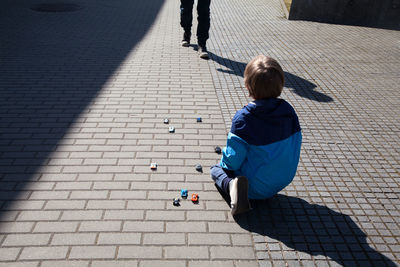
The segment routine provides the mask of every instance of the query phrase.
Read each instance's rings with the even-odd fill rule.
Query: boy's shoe
[[[184,32],[183,37],[181,44],[184,47],[188,47],[190,44],[191,33],[189,32]]]
[[[231,215],[235,215],[249,211],[251,207],[248,198],[248,181],[246,177],[244,176],[238,176],[237,178],[233,179],[229,182],[229,192],[231,200]]]
[[[199,57],[203,59],[209,59],[209,55],[207,49],[205,45],[199,45],[198,47]]]

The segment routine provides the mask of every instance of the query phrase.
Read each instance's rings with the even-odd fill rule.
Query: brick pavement
[[[82,1],[80,10],[69,13],[38,13],[30,10],[27,2],[7,0],[0,14],[0,34],[5,37],[0,44],[0,130],[0,198],[0,266],[272,266],[377,265],[398,263],[400,257],[399,242],[398,183],[399,171],[399,91],[399,33],[385,30],[301,22],[290,22],[283,19],[279,1],[260,1],[221,0],[212,2],[211,61],[199,60],[193,48],[179,48],[180,34],[177,1]],[[272,55],[280,61],[286,71],[288,89],[284,94],[299,113],[304,135],[304,143],[301,161],[296,179],[282,194],[269,201],[253,203],[255,209],[246,216],[231,218],[226,204],[210,181],[208,167],[219,160],[212,147],[224,144],[231,115],[248,100],[241,81],[245,64],[251,57],[261,53]],[[199,205],[183,200],[180,207],[174,207],[171,201],[183,187],[200,194]],[[172,135],[163,121],[167,116],[176,130]],[[193,166],[198,163],[203,165],[204,173],[197,173]],[[158,162],[158,171],[150,171],[150,162]],[[195,123],[198,116],[203,118],[203,123]]]
[[[247,102],[247,93],[243,86],[243,74],[246,63],[257,54],[267,54],[279,60],[285,71],[286,83],[283,97],[292,103],[299,115],[303,131],[303,144],[300,164],[294,182],[279,195],[270,201],[254,203],[255,209],[245,217],[236,220],[241,226],[253,232],[253,239],[258,260],[262,266],[337,266],[391,266],[400,264],[399,235],[400,231],[399,203],[400,137],[400,86],[400,32],[386,30],[296,21],[288,21],[284,18],[279,1],[225,1],[213,1],[213,28],[209,47],[212,52],[210,69],[227,128],[234,113]]]

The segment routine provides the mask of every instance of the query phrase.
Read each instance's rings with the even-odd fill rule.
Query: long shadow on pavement
[[[112,76],[127,56],[142,39],[153,23],[164,1],[160,0],[143,1],[139,0],[120,0],[106,1],[102,0],[74,1],[81,8],[73,12],[38,12],[31,9],[44,1],[4,0],[0,12],[0,185],[0,205],[8,206],[18,199],[26,199],[24,183],[40,179],[38,174],[40,167],[48,165],[50,154],[54,151],[68,132],[80,129],[71,129],[82,112],[89,112],[86,108],[91,104],[108,81],[113,82]],[[54,167],[50,172],[59,173],[61,170]],[[58,3],[54,1],[46,1],[51,4]],[[0,212],[0,222],[4,213]],[[95,108],[102,109],[101,104]]]
[[[285,71],[285,87],[292,89],[294,93],[300,96],[314,101],[323,102],[332,102],[333,100],[331,97],[315,90],[317,86],[313,83],[300,77]],[[217,71],[230,74],[233,74],[237,76],[243,77],[245,68],[247,64],[229,59],[221,57],[209,51],[210,59],[214,61],[228,69],[229,70],[225,70],[218,67]]]
[[[349,216],[335,211],[327,207],[315,204],[311,204],[299,198],[279,194],[270,199],[257,201],[251,201],[252,206],[252,210],[246,214],[235,216],[234,219],[242,228],[268,238],[263,257],[267,259],[282,259],[281,250],[277,242],[272,244],[273,240],[278,240],[288,247],[297,251],[303,252],[313,256],[322,255],[330,258],[339,264],[346,266],[397,266],[391,260],[369,246],[366,239],[366,235]],[[292,255],[293,259],[297,259],[297,257]],[[267,245],[270,251],[267,251]]]

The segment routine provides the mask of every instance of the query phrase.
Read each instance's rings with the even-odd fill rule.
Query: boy
[[[292,106],[284,100],[278,98],[283,90],[284,80],[284,73],[278,62],[272,58],[261,55],[248,62],[244,74],[244,82],[249,94],[254,100],[236,113],[232,121],[232,126],[227,139],[227,145],[223,150],[222,158],[219,164],[211,167],[211,177],[222,191],[231,196],[231,211],[232,215],[246,212],[251,208],[248,199],[263,199],[271,197],[287,186],[294,178],[299,160],[302,137],[298,118]]]

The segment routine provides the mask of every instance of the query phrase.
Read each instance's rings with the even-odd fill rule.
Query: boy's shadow
[[[300,96],[314,101],[323,102],[331,102],[334,100],[329,96],[314,90],[317,86],[313,83],[291,73],[285,71],[285,87],[292,89],[293,92]],[[247,64],[229,59],[221,57],[211,52],[209,52],[210,59],[229,69],[224,69],[218,68],[217,71],[225,73],[232,74],[242,77],[244,76],[244,71]]]
[[[270,199],[264,200],[251,201],[252,210],[247,213],[234,216],[234,220],[244,229],[281,242],[288,247],[301,252],[314,256],[321,255],[329,258],[341,265],[346,266],[358,266],[397,266],[394,262],[382,254],[370,247],[366,239],[366,235],[349,216],[335,211],[327,207],[315,204],[311,204],[299,198],[279,194]],[[279,254],[276,259],[281,259],[280,253],[281,249],[276,245],[269,241],[265,246],[265,258],[268,258],[268,249],[270,250],[272,259],[274,259],[273,252]],[[227,196],[222,193],[223,198],[227,201]]]

